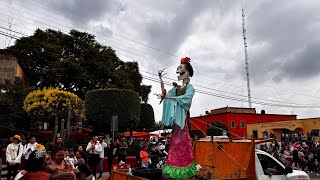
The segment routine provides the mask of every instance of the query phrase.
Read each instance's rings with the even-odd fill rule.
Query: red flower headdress
[[[189,62],[189,64],[191,59],[188,57],[184,57],[186,58],[181,58],[181,64],[186,63],[184,62]]]

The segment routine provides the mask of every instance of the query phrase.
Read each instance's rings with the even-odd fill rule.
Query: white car
[[[293,171],[291,167],[285,167],[284,165],[271,155],[269,153],[256,149],[255,152],[255,160],[256,176],[257,180],[310,180],[310,177],[303,171],[298,170],[294,170]]]

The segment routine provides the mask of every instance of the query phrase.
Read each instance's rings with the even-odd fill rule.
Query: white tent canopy
[[[171,133],[172,131],[172,129],[166,129],[164,130],[158,130],[148,133],[151,134],[155,134],[153,135],[158,134],[160,135],[162,133]]]

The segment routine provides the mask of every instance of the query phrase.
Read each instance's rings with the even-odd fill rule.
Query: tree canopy
[[[152,130],[155,126],[154,110],[153,109],[151,105],[149,104],[142,103],[141,106],[140,121],[138,127],[139,130],[141,130],[145,129],[147,131]]]
[[[72,93],[66,91],[60,90],[57,88],[45,88],[42,90],[35,90],[29,93],[25,99],[23,108],[28,114],[34,124],[31,125],[36,126],[40,122],[49,122],[53,128],[53,123],[55,118],[58,117],[59,120],[63,119],[67,119],[67,113],[70,106],[72,109],[72,117],[73,121],[80,121],[84,119],[84,104],[82,100],[76,95]]]
[[[25,122],[29,119],[28,118],[26,113],[23,109],[23,104],[24,100],[28,93],[35,89],[33,88],[35,87],[25,88],[23,85],[23,81],[20,77],[16,77],[13,81],[5,80],[5,82],[1,84],[0,85],[0,112],[1,116],[0,121],[8,126],[15,126],[16,128],[23,129],[28,129],[28,123]]]
[[[16,41],[15,45],[8,48],[10,52],[17,56],[19,64],[28,76],[31,83],[41,89],[44,87],[58,87],[62,90],[74,93],[83,99],[85,94],[89,90],[95,89],[114,88],[128,89],[139,93],[142,100],[146,102],[152,86],[141,85],[142,76],[139,72],[139,67],[137,62],[124,62],[118,58],[115,51],[111,47],[100,44],[96,41],[94,36],[85,32],[80,32],[76,30],[72,30],[67,34],[51,29],[44,30],[37,29],[33,35],[28,37],[24,37]]]

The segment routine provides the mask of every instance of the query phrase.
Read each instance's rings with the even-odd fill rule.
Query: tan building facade
[[[313,130],[319,130],[320,128],[320,118],[309,118],[307,119],[301,119],[286,121],[271,122],[265,123],[251,123],[247,124],[247,136],[249,137],[253,136],[256,138],[262,138],[269,137],[271,133],[275,135],[277,140],[280,141],[281,139],[281,132],[286,131],[294,131],[299,133],[300,134],[304,134],[306,135],[308,131],[309,133]]]
[[[29,80],[28,78],[24,73],[22,69],[18,63],[18,61],[16,57],[10,54],[2,53],[0,51],[0,83],[4,83],[6,79],[7,80],[14,81],[15,77],[17,76],[23,79],[24,79],[24,86],[27,87],[29,86]]]

